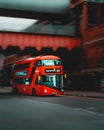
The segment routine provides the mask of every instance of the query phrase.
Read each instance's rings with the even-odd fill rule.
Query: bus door
[[[56,86],[56,77],[53,75],[51,75],[47,78],[49,78],[49,82],[53,85],[51,86]]]
[[[35,87],[36,94],[37,94],[41,95],[42,91],[42,87],[41,82],[42,78],[39,74],[35,79],[34,83]]]

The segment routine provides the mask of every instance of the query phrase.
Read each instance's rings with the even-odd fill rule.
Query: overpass
[[[23,18],[36,19],[43,20],[47,20],[45,19],[49,20],[54,21],[52,20],[61,21],[65,21],[70,18],[69,17],[70,7],[69,9],[70,4],[69,0],[5,0],[7,1],[3,0],[0,0],[0,16],[7,16]]]
[[[49,47],[53,49],[53,50],[57,50],[57,48],[62,47],[66,48],[69,50],[70,50],[75,47],[80,47],[81,43],[81,40],[78,38],[76,38],[76,30],[75,26],[71,25],[67,25],[69,24],[67,23],[70,17],[70,7],[69,9],[70,2],[67,0],[55,0],[57,1],[49,0],[24,0],[14,0],[16,1],[11,0],[3,1],[5,0],[0,0],[0,15],[2,16],[19,17],[33,19],[37,19],[42,22],[37,22],[37,23],[30,26],[24,30],[18,31],[20,32],[5,30],[1,30],[0,35],[0,45],[4,50],[9,46],[20,46],[18,47],[22,50],[26,47],[34,47],[38,50],[41,50],[43,46],[44,47]],[[41,23],[46,20],[48,21],[48,24],[39,24]],[[59,24],[55,24],[58,22],[59,22]]]
[[[39,51],[44,47],[49,47],[53,49],[54,51],[58,50],[56,49],[60,47],[67,48],[69,50],[73,49],[75,47],[80,47],[81,45],[81,40],[78,38],[71,37],[65,36],[49,35],[33,34],[16,33],[12,32],[0,32],[0,45],[4,50],[9,46],[20,46],[18,47],[22,50],[24,50],[25,47],[34,47]]]

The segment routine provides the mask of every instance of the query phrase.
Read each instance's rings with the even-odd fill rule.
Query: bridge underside
[[[70,2],[67,0],[55,0],[57,1],[49,0],[28,0],[30,1],[26,0],[6,0],[2,1],[4,0],[0,1],[0,16],[5,16],[14,17],[25,18],[34,19],[43,20],[60,21],[67,21],[65,20],[69,19],[70,15],[70,10],[69,5],[70,7]]]
[[[16,33],[4,32],[0,32],[0,47],[5,50],[8,46],[19,47],[21,51],[22,50],[23,50],[27,47],[33,47],[37,49],[39,52],[42,48],[47,47],[52,48],[53,51],[55,51],[59,48],[61,47],[62,48],[68,48],[66,49],[70,50],[76,47],[81,47],[81,40],[79,38],[64,36],[47,35],[32,34]]]
[[[41,12],[34,11],[22,10],[10,9],[6,9],[0,8],[0,16],[14,17],[23,18],[33,19],[44,20],[56,21],[60,21],[65,22],[65,23],[69,21],[69,14],[68,13],[66,14],[59,14],[55,13]]]

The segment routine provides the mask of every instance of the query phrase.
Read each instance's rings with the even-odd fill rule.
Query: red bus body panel
[[[34,71],[32,77],[33,75],[32,80],[30,84],[15,84],[14,82],[16,78],[29,78],[33,70],[32,71],[34,63],[39,60],[54,59],[60,60],[60,58],[55,56],[42,56],[40,57],[32,58],[27,60],[21,61],[16,63],[15,65],[21,65],[26,63],[30,63],[30,67],[28,68],[16,70],[13,71],[13,85],[12,83],[13,93],[17,88],[18,92],[18,93],[25,94],[30,94],[31,96],[33,88],[36,92],[36,95],[43,95],[41,96],[48,95],[56,95],[63,94],[63,91],[60,90],[55,88],[52,88],[48,86],[37,84],[35,84],[36,79],[38,75],[55,75],[53,74],[63,75],[63,67],[62,65],[52,66],[40,66],[36,67]],[[53,70],[58,68],[61,71],[59,72],[49,72],[48,74],[46,73],[45,72],[46,69],[51,69],[49,68],[53,69]],[[23,71],[27,71],[27,74],[24,76],[19,76],[17,75],[16,77],[16,73],[19,73]]]

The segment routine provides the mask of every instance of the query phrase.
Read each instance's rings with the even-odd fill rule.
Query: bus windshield
[[[62,65],[61,60],[40,60],[36,62],[35,65],[38,66],[53,66],[54,65],[55,66]]]
[[[48,86],[52,88],[61,89],[63,86],[63,75],[42,75],[41,77],[40,84]]]

